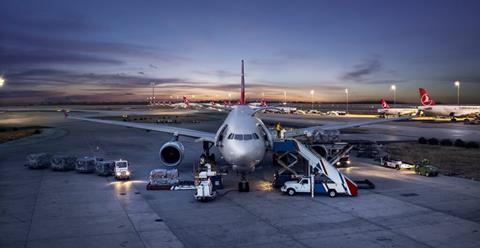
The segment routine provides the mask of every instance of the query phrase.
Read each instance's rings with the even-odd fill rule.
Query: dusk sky
[[[195,95],[195,99],[226,98],[229,93],[237,98],[240,79],[240,60],[246,60],[247,99],[260,98],[263,91],[267,99],[283,99],[283,90],[287,91],[288,99],[310,101],[310,90],[315,89],[315,101],[344,101],[344,88],[349,88],[351,100],[377,100],[383,97],[391,100],[393,96],[390,85],[397,84],[397,101],[418,103],[418,87],[425,87],[437,102],[456,103],[457,92],[453,81],[461,80],[461,103],[480,104],[480,1],[341,1],[95,1],[13,1],[1,0],[0,5],[0,72],[7,81],[0,91],[0,105],[53,101],[143,101],[151,94],[150,82],[156,82],[157,96],[165,99]]]

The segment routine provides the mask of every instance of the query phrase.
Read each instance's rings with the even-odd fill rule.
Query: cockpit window
[[[252,140],[258,140],[259,138],[258,134],[254,133],[250,134],[235,134],[231,133],[228,135],[228,139],[243,140],[247,141]]]

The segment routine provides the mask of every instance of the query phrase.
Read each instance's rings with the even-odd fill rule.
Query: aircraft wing
[[[212,133],[195,130],[183,128],[174,127],[165,125],[158,124],[140,123],[136,123],[120,121],[106,120],[91,118],[77,117],[69,116],[68,119],[72,119],[99,123],[113,125],[142,129],[147,130],[156,131],[174,134],[178,134],[180,136],[184,136],[194,138],[199,138],[205,141],[215,142],[215,133]]]
[[[320,126],[313,126],[305,128],[301,128],[290,131],[285,134],[286,137],[293,137],[306,135],[309,136],[314,132],[317,131],[322,131],[339,130],[349,128],[359,127],[369,125],[377,124],[394,121],[398,121],[411,119],[413,117],[409,116],[411,117],[393,118],[389,118],[379,119],[364,121],[352,122],[339,124],[335,124]]]

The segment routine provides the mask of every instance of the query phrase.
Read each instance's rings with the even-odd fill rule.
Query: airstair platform
[[[283,140],[274,141],[272,149],[274,152],[282,154],[278,157],[287,156],[293,156],[290,163],[286,163],[278,159],[276,162],[284,168],[281,170],[288,170],[292,172],[292,174],[297,175],[291,168],[298,160],[297,155],[298,155],[304,158],[310,168],[311,173],[315,175],[322,175],[334,182],[337,187],[335,188],[344,189],[340,193],[344,193],[351,196],[357,196],[358,192],[358,187],[355,182],[344,175],[331,163],[313,151],[306,145],[295,139],[287,139]]]

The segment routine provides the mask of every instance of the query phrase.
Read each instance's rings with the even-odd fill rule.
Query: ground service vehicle
[[[322,176],[314,180],[313,189],[314,193],[327,193],[330,197],[334,197],[338,194],[342,194],[347,193],[342,185],[338,185],[326,177]],[[282,192],[286,193],[291,196],[295,195],[297,193],[311,193],[311,183],[310,185],[311,178],[307,177],[304,177],[297,180],[289,181],[285,182],[283,187],[281,189]]]
[[[351,159],[350,161],[349,155],[346,155],[342,157],[335,163],[336,167],[346,167],[350,165],[351,163]]]
[[[381,165],[399,170],[404,169],[412,169],[416,166],[397,160],[393,160],[386,158],[381,158],[380,161]]]
[[[120,159],[120,160],[115,161],[114,174],[115,179],[120,180],[128,180],[130,177],[129,165],[128,161]]]
[[[428,177],[431,176],[437,176],[438,174],[438,168],[430,164],[429,160],[425,159],[415,165],[415,172],[416,174]]]

